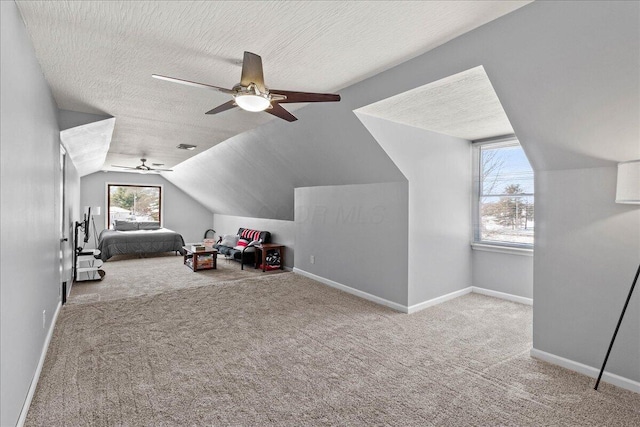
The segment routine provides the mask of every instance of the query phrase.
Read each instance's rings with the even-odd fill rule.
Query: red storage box
[[[280,269],[280,265],[271,265],[267,264],[264,269],[266,271],[268,271]],[[263,265],[261,263],[259,266],[260,269],[263,269]]]

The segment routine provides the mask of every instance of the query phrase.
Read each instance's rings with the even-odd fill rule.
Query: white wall
[[[407,290],[407,248],[408,212],[407,183],[390,183],[296,188],[295,196],[296,261],[295,268],[406,307],[408,299]],[[310,256],[315,256],[315,264],[310,263]]]
[[[476,287],[487,289],[529,299],[533,298],[533,254],[529,255],[512,254],[500,253],[482,250],[472,250],[472,285]]]
[[[293,221],[243,217],[215,214],[214,213],[213,220],[216,237],[225,234],[236,234],[239,228],[248,228],[263,231],[270,231],[272,242],[281,244],[285,246],[284,263],[285,267],[293,268],[295,256],[295,226]]]
[[[59,130],[56,117],[57,108],[37,61],[27,32],[14,2],[0,2],[0,56],[1,60],[0,125],[0,210],[1,256],[0,263],[0,426],[16,425],[39,362],[54,315],[61,299],[59,252],[60,248],[59,179]],[[38,250],[30,253],[25,252],[26,248]],[[43,326],[43,311],[47,312]]]
[[[202,241],[205,231],[213,226],[213,213],[193,199],[180,189],[157,174],[145,174],[120,172],[97,172],[80,178],[81,185],[80,208],[87,206],[99,206],[103,209],[101,216],[95,216],[95,224],[99,234],[106,226],[106,188],[107,183],[120,184],[163,185],[163,211],[162,222],[164,227],[174,230],[182,235],[186,243]],[[94,245],[93,237],[87,247]]]
[[[538,172],[536,176],[536,230],[534,268],[534,297],[533,342],[534,348],[599,369],[601,365],[640,260],[640,206],[615,204],[616,167]],[[607,366],[607,371],[640,382],[640,293],[637,288],[628,308]]]
[[[414,305],[472,286],[470,237],[471,233],[471,185],[472,179],[471,156],[471,146],[469,141],[393,122],[361,113],[356,114],[407,178],[409,183],[408,279],[409,289],[409,306]]]

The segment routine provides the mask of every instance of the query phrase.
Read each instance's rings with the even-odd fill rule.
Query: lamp
[[[640,204],[640,160],[634,160],[632,161],[624,162],[618,164],[617,186],[616,197],[616,203],[631,204]]]
[[[640,160],[632,160],[634,161],[623,162],[618,164],[618,168],[616,194],[616,203],[627,204],[636,204],[640,205]],[[613,335],[597,380],[594,389],[597,390],[616,337],[640,274],[640,264],[633,281],[628,295]]]
[[[235,97],[235,102],[238,106],[244,110],[252,112],[257,112],[266,110],[270,105],[270,100],[266,96],[255,94],[236,94]]]
[[[263,111],[270,107],[272,98],[268,91],[264,87],[262,91],[255,83],[251,83],[245,88],[238,85],[238,92],[235,93],[234,98],[235,104],[242,109],[247,111],[254,112]]]

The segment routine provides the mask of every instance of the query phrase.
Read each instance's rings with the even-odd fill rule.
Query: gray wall
[[[87,113],[83,113],[74,111],[64,110],[59,110],[58,115],[58,123],[61,131],[75,127],[81,126],[110,118],[112,117],[108,115],[98,115]]]
[[[481,250],[472,250],[472,284],[473,286],[527,298],[533,298],[533,256],[499,253]]]
[[[540,172],[536,175],[536,231],[534,269],[534,315],[533,332],[534,348],[598,368],[601,364],[640,260],[640,206],[615,204],[616,168],[594,168],[558,171]],[[640,382],[640,293],[637,289],[630,303],[607,366],[607,371]]]
[[[299,120],[292,123],[274,120],[256,129],[232,138],[174,167],[174,174],[167,175],[167,179],[179,186],[216,213],[253,217],[293,220],[294,210],[294,188],[299,187],[344,184],[353,184],[403,180],[402,175],[356,118],[352,111],[355,105],[350,94],[343,91],[341,102],[311,105],[295,112]],[[207,186],[197,185],[203,179],[211,184]]]
[[[313,104],[295,112],[300,121],[292,123],[274,120],[252,131],[235,137],[179,165],[170,179],[214,212],[235,215],[264,217],[291,220],[293,213],[293,192],[295,187],[366,183],[404,180],[401,174],[353,114],[354,109],[480,65],[484,68],[535,170],[602,166],[637,157],[637,122],[640,110],[637,100],[639,85],[637,74],[640,37],[637,21],[639,2],[584,2],[534,2],[407,62],[340,91],[343,100],[339,103]],[[213,184],[207,187],[198,185],[202,176]],[[617,144],[605,144],[613,135]]]
[[[640,113],[638,67],[640,60],[640,3],[636,2],[535,2],[458,38],[415,59],[349,88],[347,96],[357,91],[361,102],[372,102],[477,66],[483,65],[536,173],[537,188],[536,237],[534,263],[534,348],[597,367],[601,361],[615,321],[595,326],[597,312],[612,318],[618,315],[621,303],[602,304],[612,300],[623,301],[637,263],[639,237],[637,231],[637,208],[613,205],[615,162],[640,158]],[[638,380],[638,338],[640,334],[636,301],[628,311],[624,331],[619,335],[616,353],[608,369],[615,374]],[[598,170],[577,172],[573,169],[610,167],[609,180],[591,179],[602,174]],[[561,181],[582,174],[585,180],[571,179],[572,189]],[[590,321],[580,321],[591,315]]]
[[[408,191],[406,183],[374,184],[297,188],[295,192],[296,268],[393,302],[406,306],[408,301],[407,274]],[[315,256],[315,263],[311,265],[310,256]]]
[[[341,91],[344,100],[338,104],[313,105],[296,112],[301,120],[293,124],[273,121],[262,127],[221,144],[230,146],[217,152],[220,156],[208,155],[204,167],[232,164],[237,168],[247,165],[256,170],[246,176],[236,174],[216,179],[217,189],[199,194],[204,204],[219,205],[226,213],[290,219],[293,188],[301,186],[340,184],[401,180],[400,171],[375,148],[377,144],[352,113],[354,109],[477,66],[483,66],[539,179],[544,176],[541,171],[557,171],[570,175],[573,169],[614,167],[617,162],[640,158],[640,113],[638,67],[640,56],[640,2],[535,2],[459,37],[425,54]],[[561,318],[581,318],[597,307],[606,313],[619,312],[600,305],[604,292],[599,288],[609,273],[636,269],[629,257],[637,252],[637,235],[630,233],[603,258],[597,258],[598,246],[586,244],[610,240],[609,230],[601,226],[603,221],[625,207],[607,208],[614,195],[602,182],[586,183],[575,182],[577,193],[589,192],[592,200],[606,201],[606,205],[592,207],[601,217],[576,212],[570,208],[573,190],[567,190],[568,198],[561,202],[541,185],[535,197],[538,205],[534,271],[534,347],[597,367],[596,357],[582,353],[595,341],[606,343],[610,332],[605,333],[587,323],[571,322],[571,330],[555,322]],[[632,349],[621,347],[619,359],[611,365],[611,372],[637,379],[637,346]],[[584,258],[589,261],[589,275],[579,274],[581,286],[589,291],[552,302],[558,293],[573,293],[575,264]],[[582,228],[570,227],[566,232],[544,224],[562,224],[577,215]],[[566,251],[555,257],[548,254],[547,241],[562,244]],[[640,336],[640,323],[629,320],[627,336]],[[617,295],[629,286],[615,279],[609,282]],[[184,185],[194,185],[196,178],[176,174]],[[637,306],[631,306],[628,316],[637,316]],[[296,237],[298,249],[306,243]],[[255,161],[245,161],[253,154]],[[244,189],[252,189],[248,197]]]
[[[409,180],[409,279],[415,292],[411,304],[416,304],[472,285],[527,298],[532,298],[533,288],[533,257],[490,252],[470,249],[471,233],[471,159],[470,142],[378,118],[361,113],[356,113],[362,122]]]
[[[284,267],[294,268],[295,250],[295,225],[293,221],[278,220],[231,216],[218,214],[214,214],[214,227],[217,236],[225,234],[236,234],[239,228],[249,228],[264,231],[270,231],[272,238],[272,242],[281,244],[286,246],[284,257]]]
[[[99,206],[103,209],[101,216],[95,216],[95,224],[99,234],[106,225],[106,183],[120,184],[163,185],[163,215],[162,220],[164,227],[174,230],[182,235],[186,243],[202,241],[204,232],[213,226],[213,213],[193,199],[180,189],[157,174],[146,174],[119,172],[97,172],[81,178],[80,210],[85,206]],[[95,246],[93,238],[88,243],[87,247]]]
[[[58,254],[60,247],[59,182],[59,132],[56,115],[57,108],[42,73],[21,18],[14,2],[0,2],[1,113],[0,142],[0,186],[1,204],[0,225],[1,241],[0,280],[0,425],[9,426],[17,422],[40,358],[53,315],[60,301],[60,267]],[[37,248],[37,254],[25,255],[23,248]],[[43,328],[42,311],[46,309],[46,323]]]
[[[600,359],[592,354],[598,346],[605,347],[629,284],[637,260],[638,236],[632,221],[638,223],[637,208],[612,204],[613,165],[618,161],[640,158],[638,139],[640,113],[638,67],[640,51],[639,2],[587,2],[535,2],[399,66],[341,91],[344,100],[339,104],[311,105],[295,113],[301,119],[293,124],[275,121],[220,145],[201,159],[197,156],[180,167],[198,166],[197,175],[177,173],[170,178],[212,211],[239,215],[292,219],[294,210],[294,187],[405,180],[403,176],[352,113],[353,109],[474,67],[483,65],[537,174],[537,200],[534,311],[534,347],[597,367]],[[41,284],[57,276],[58,222],[52,216],[56,166],[58,162],[55,108],[13,3],[2,2],[2,314],[2,424],[13,424],[45,337],[40,323],[42,309],[55,305],[57,284]],[[612,355],[610,371],[637,380],[638,302],[633,301]],[[12,254],[16,241],[35,245],[35,235],[43,256],[36,269]],[[600,328],[582,319],[595,312],[607,317]],[[607,180],[594,180],[601,172],[578,169],[608,166]],[[6,201],[21,201],[8,215]],[[591,209],[577,213],[571,204]],[[574,173],[589,178],[582,182],[575,180]],[[350,255],[348,247],[335,254]],[[562,184],[569,177],[573,187]],[[297,250],[306,243],[296,240]],[[577,222],[567,225],[568,220],[575,217]]]
[[[472,177],[471,158],[471,145],[468,141],[358,113],[359,118],[408,179],[409,201],[408,269],[409,305],[415,305],[471,286],[471,188]]]

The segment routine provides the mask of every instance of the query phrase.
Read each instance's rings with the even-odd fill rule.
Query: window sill
[[[533,249],[515,247],[495,245],[486,244],[478,243],[472,243],[471,246],[473,250],[477,250],[515,255],[526,256],[533,256]]]

